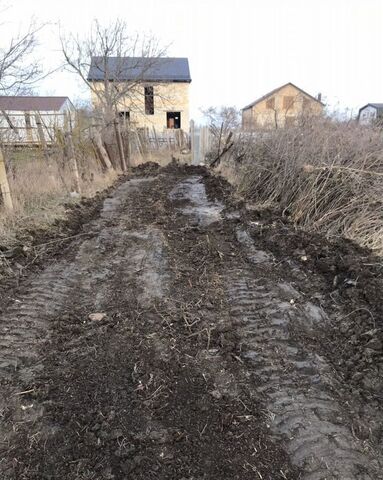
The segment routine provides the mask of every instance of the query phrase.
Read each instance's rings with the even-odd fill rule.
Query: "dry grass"
[[[65,217],[65,204],[79,201],[80,196],[72,194],[72,174],[60,154],[54,153],[47,160],[40,151],[31,149],[22,149],[22,150],[5,152],[7,161],[8,176],[14,207],[13,211],[0,210],[0,246],[12,246],[20,235],[36,229],[47,229],[57,220]],[[96,192],[105,188],[111,184],[118,175],[114,172],[106,174],[102,172],[95,158],[91,156],[91,152],[83,150],[81,155],[77,148],[79,169],[81,178],[81,196],[92,197]]]
[[[381,129],[372,127],[361,127],[355,123],[348,124],[335,122],[328,119],[321,119],[295,127],[252,136],[244,135],[238,139],[233,150],[221,165],[221,172],[235,184],[240,194],[256,202],[261,206],[278,205],[292,220],[299,227],[324,233],[328,236],[344,236],[383,255],[383,134]]]

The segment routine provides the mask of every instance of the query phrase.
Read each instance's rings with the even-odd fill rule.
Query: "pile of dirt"
[[[131,173],[135,176],[148,176],[157,174],[160,168],[161,168],[159,164],[155,162],[151,161],[149,161],[141,164],[133,168],[132,167]]]

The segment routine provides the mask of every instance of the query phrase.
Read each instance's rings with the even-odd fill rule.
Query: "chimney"
[[[322,95],[323,94],[319,93],[317,95],[317,99],[320,103],[321,101]]]

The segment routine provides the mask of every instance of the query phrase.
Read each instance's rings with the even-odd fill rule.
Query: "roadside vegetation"
[[[343,236],[382,255],[383,251],[383,132],[378,126],[362,127],[355,122],[339,122],[326,118],[303,120],[298,126],[266,132],[244,133],[237,135],[229,152],[222,156],[219,168],[220,172],[236,185],[238,193],[263,208],[276,207],[298,227],[322,233],[328,237]]]
[[[67,205],[76,203],[83,197],[91,197],[98,191],[108,187],[118,175],[114,170],[103,171],[93,152],[84,150],[80,153],[80,145],[76,150],[78,170],[79,175],[76,190],[72,171],[63,157],[62,151],[58,150],[51,152],[49,158],[46,158],[41,150],[33,149],[20,149],[6,152],[9,187],[12,195],[13,209],[1,208],[0,213],[0,245],[2,249],[8,249],[29,236],[35,231],[48,229],[58,220],[65,218]],[[82,149],[87,148],[83,144]]]

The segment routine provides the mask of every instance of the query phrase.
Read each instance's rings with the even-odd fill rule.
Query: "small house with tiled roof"
[[[292,83],[289,82],[273,90],[254,101],[242,109],[242,125],[244,130],[269,129],[274,129],[296,124],[298,117],[318,115],[322,114],[325,105],[321,102],[321,95],[314,97]]]

